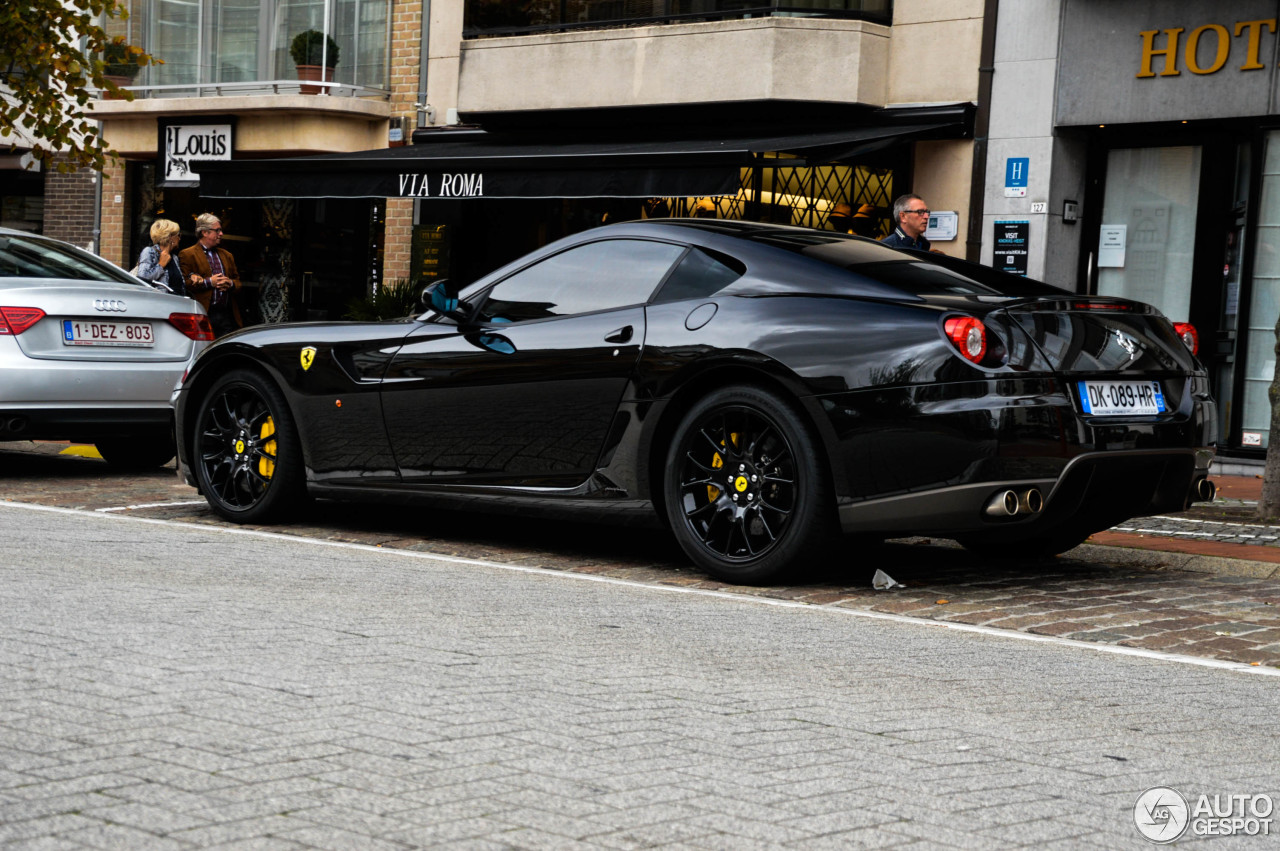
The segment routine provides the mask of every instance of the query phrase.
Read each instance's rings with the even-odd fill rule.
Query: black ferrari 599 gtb
[[[219,340],[200,356],[175,399],[182,470],[219,515],[236,522],[285,520],[307,497],[419,499],[653,513],[700,568],[725,581],[757,583],[783,579],[843,535],[949,537],[976,551],[1018,556],[1052,556],[1129,517],[1178,510],[1214,495],[1208,476],[1217,419],[1204,370],[1190,347],[1195,335],[1143,303],[1074,293],[944,256],[891,249],[869,239],[748,221],[647,220],[598,228],[557,241],[456,291],[445,281],[430,287],[423,315],[394,321],[304,323],[249,328]]]

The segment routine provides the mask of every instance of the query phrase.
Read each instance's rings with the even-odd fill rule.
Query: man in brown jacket
[[[179,264],[187,275],[187,289],[189,294],[203,305],[217,337],[242,328],[243,322],[237,301],[241,283],[234,259],[228,250],[219,247],[223,233],[219,217],[205,212],[196,219],[196,230],[199,242],[179,252]]]

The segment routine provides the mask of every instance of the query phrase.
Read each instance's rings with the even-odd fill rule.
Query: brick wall
[[[416,110],[414,105],[418,100],[419,69],[424,46],[422,42],[422,0],[395,0],[392,11],[391,106],[391,115],[403,118],[403,131],[406,145],[416,123]],[[411,262],[413,201],[409,199],[388,199],[386,209],[383,272],[383,285],[389,285],[400,279],[406,279],[410,276]]]
[[[128,224],[130,220],[129,197],[126,190],[125,165],[123,160],[109,159],[107,168],[103,173],[101,204],[101,236],[99,254],[104,258],[126,269],[132,268],[134,262],[124,256],[128,243]]]
[[[409,126],[405,128],[406,136],[412,130],[415,113],[414,105],[418,99],[418,90],[420,62],[423,49],[422,38],[422,0],[394,0],[392,10],[392,25],[390,79],[391,96],[390,103],[392,116],[404,116],[410,119]]]
[[[400,279],[409,279],[411,270],[411,258],[413,199],[387,199],[385,218],[385,234],[383,268],[383,278],[384,286],[390,285]]]
[[[96,173],[92,169],[82,168],[64,174],[52,169],[46,173],[44,185],[44,219],[42,228],[45,235],[85,248],[95,241],[94,229],[96,202]]]

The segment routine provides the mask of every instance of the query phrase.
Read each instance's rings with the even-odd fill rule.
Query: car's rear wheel
[[[836,526],[827,478],[820,464],[817,441],[792,406],[771,392],[748,386],[733,386],[712,393],[691,407],[678,426],[668,452],[664,485],[665,506],[670,525],[683,550],[697,565],[719,579],[739,583],[764,583],[810,566],[807,562],[831,544]]]
[[[129,470],[145,470],[163,466],[173,459],[176,451],[172,435],[167,434],[141,434],[127,438],[103,438],[95,441],[95,446],[102,458],[111,466]]]
[[[199,405],[192,447],[193,466],[200,489],[215,512],[230,520],[242,523],[270,522],[285,519],[305,498],[305,481],[300,444],[290,410],[276,385],[257,371],[239,369],[219,378],[210,388]]]

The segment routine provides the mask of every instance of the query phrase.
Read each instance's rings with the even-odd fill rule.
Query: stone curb
[[[1077,561],[1098,562],[1156,570],[1178,570],[1217,575],[1269,579],[1280,578],[1280,565],[1268,562],[1236,558],[1176,552],[1165,550],[1085,543],[1065,554],[1061,558]]]

